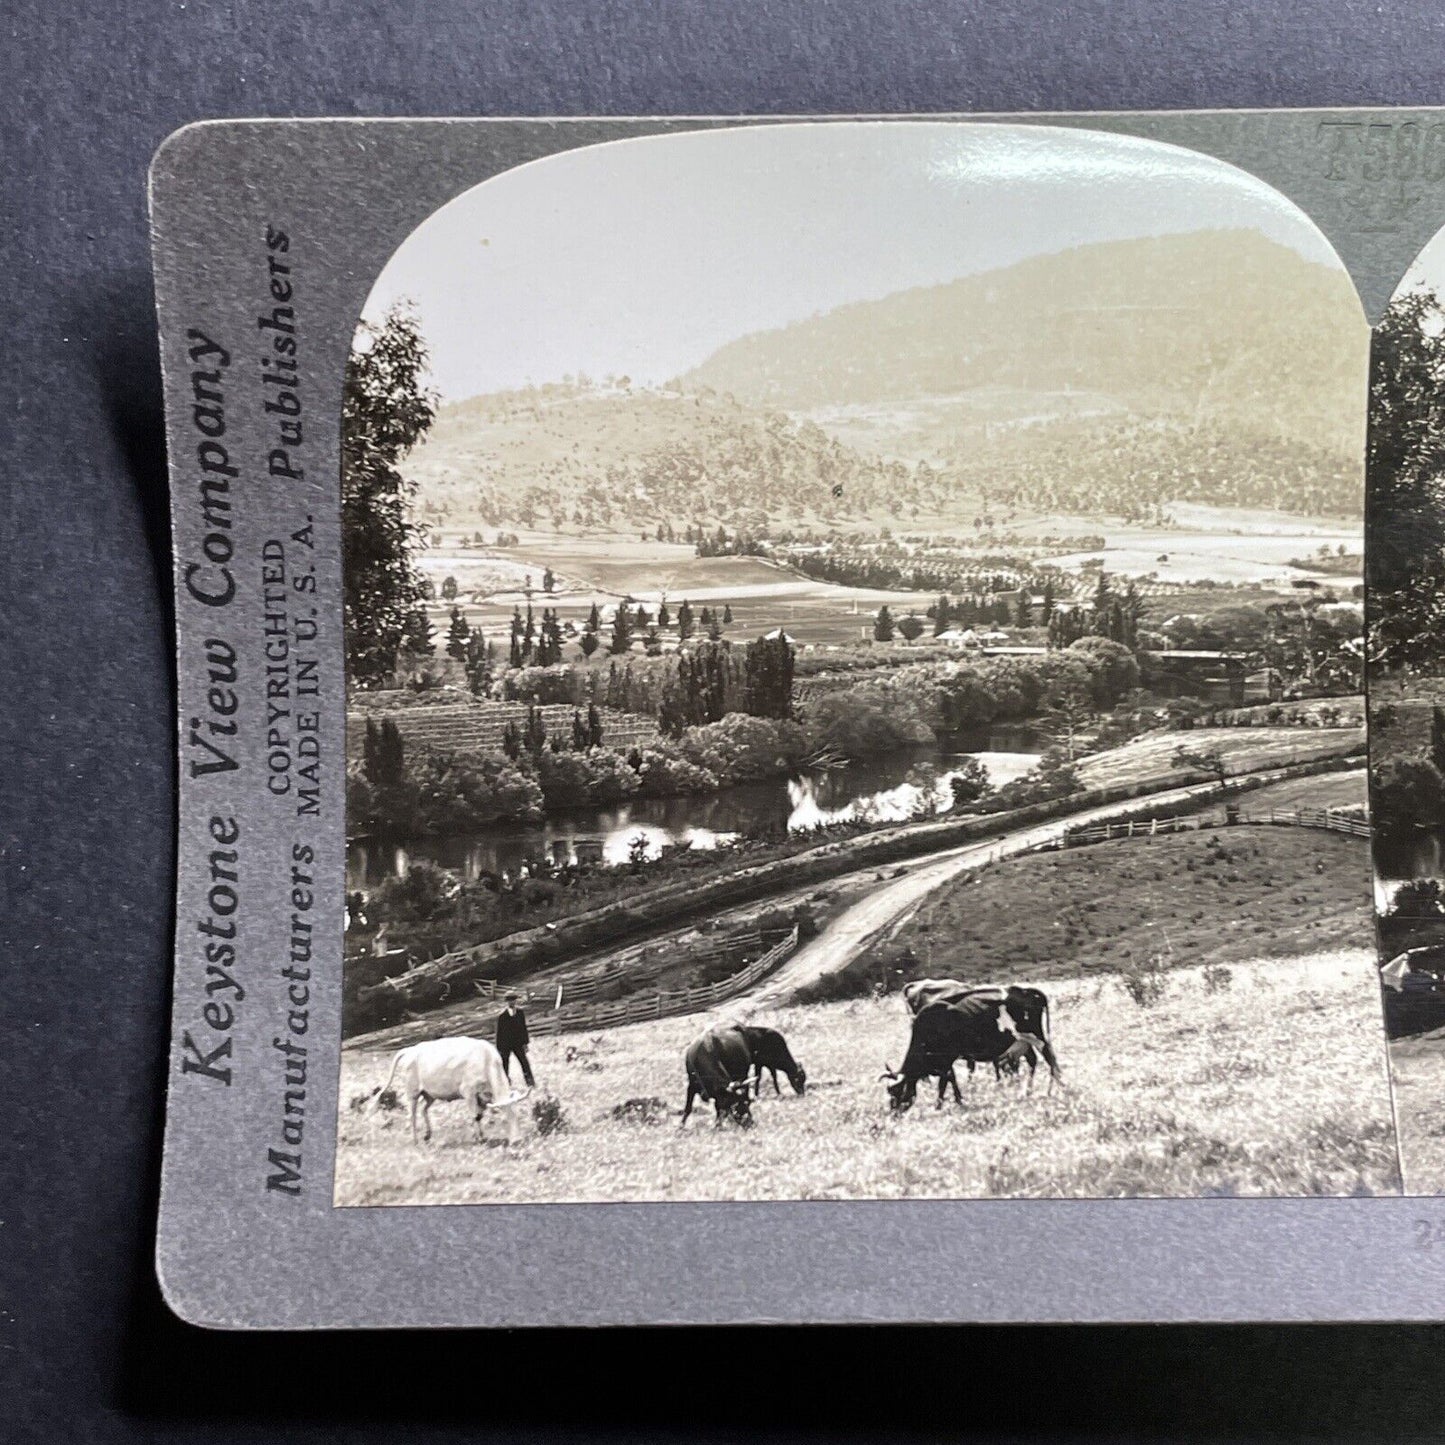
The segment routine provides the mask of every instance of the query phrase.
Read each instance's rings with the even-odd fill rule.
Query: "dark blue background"
[[[414,1438],[571,1437],[620,1426],[681,1440],[1074,1432],[1380,1436],[1439,1431],[1445,1410],[1440,1331],[1422,1329],[749,1331],[607,1335],[264,1337],[209,1335],[175,1324],[157,1298],[150,1261],[164,1063],[171,921],[173,732],[165,480],[144,197],[146,163],[166,133],[195,118],[266,115],[575,114],[1228,107],[1445,103],[1445,16],[1439,4],[1098,0],[910,4],[895,0],[452,3],[280,0],[254,4],[13,1],[0,9],[1,353],[0,466],[0,987],[0,1439],[369,1439],[420,1419]],[[1050,1284],[1019,1259],[1019,1291],[1045,1295]]]

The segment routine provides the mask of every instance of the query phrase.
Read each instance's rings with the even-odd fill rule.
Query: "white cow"
[[[531,1089],[513,1090],[498,1051],[490,1042],[468,1037],[451,1037],[423,1042],[400,1049],[394,1056],[386,1083],[373,1092],[376,1099],[395,1086],[410,1108],[413,1144],[417,1143],[417,1110],[421,1104],[424,1127],[424,1142],[431,1141],[430,1110],[432,1102],[466,1100],[473,1106],[477,1141],[482,1142],[482,1118],[488,1106],[499,1108],[515,1105],[529,1093]]]

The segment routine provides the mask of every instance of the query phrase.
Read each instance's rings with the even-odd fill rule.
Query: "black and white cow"
[[[715,1104],[717,1126],[729,1117],[741,1127],[749,1127],[752,1123],[750,1098],[753,1057],[745,1035],[739,1026],[729,1025],[708,1030],[691,1043],[684,1054],[688,1088],[681,1123],[685,1125],[697,1097]]]
[[[885,1069],[891,1108],[900,1112],[912,1106],[920,1079],[938,1076],[940,1104],[957,1060],[971,1064],[1003,1062],[1026,1057],[1025,1049],[1036,1049],[1050,1069],[1050,1088],[1059,1076],[1059,1068],[1049,1036],[1048,998],[1038,989],[1011,985],[1006,988],[973,990],[952,1002],[938,1001],[925,1004],[914,1019],[908,1050],[900,1070]],[[955,1097],[960,1097],[954,1080]]]
[[[928,1004],[937,1002],[956,1003],[969,996],[990,994],[998,998],[1007,998],[1007,988],[993,984],[966,984],[952,979],[924,979],[908,982],[902,989],[903,998],[910,1013],[915,1016]],[[1001,1081],[1006,1073],[1021,1078],[1021,1064],[1028,1064],[1030,1089],[1038,1066],[1039,1052],[1026,1038],[1020,1041],[1019,1046],[992,1060],[995,1082]],[[946,1077],[940,1077],[939,1104],[951,1083],[956,1100],[961,1103],[961,1095],[951,1073]],[[969,1075],[974,1073],[977,1060],[966,1059]],[[1045,999],[1045,1017],[1047,1017],[1047,1003]]]
[[[739,1029],[747,1043],[752,1058],[754,1093],[760,1093],[763,1070],[769,1071],[777,1095],[781,1093],[778,1081],[778,1071],[782,1070],[789,1079],[795,1093],[801,1095],[805,1092],[806,1072],[794,1058],[781,1031],[770,1028],[740,1024]]]

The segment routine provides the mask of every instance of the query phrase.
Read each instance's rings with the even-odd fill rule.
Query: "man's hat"
[[[515,993],[510,993],[506,995],[506,1003],[517,1003],[519,996]]]

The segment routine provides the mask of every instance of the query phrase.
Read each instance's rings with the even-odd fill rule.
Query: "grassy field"
[[[1203,832],[1119,840],[1009,861],[957,879],[885,935],[847,971],[860,986],[902,970],[905,976],[942,976],[980,982],[1027,976],[1066,977],[1233,962],[1253,957],[1307,954],[1343,945],[1362,950],[1372,947],[1372,900],[1367,849],[1362,839],[1305,829],[1244,826]]]
[[[1358,771],[1329,773],[1283,781],[1252,792],[1240,804],[1249,813],[1276,809],[1318,809],[1361,807],[1367,804],[1367,774],[1362,766]]]
[[[1343,754],[1365,741],[1362,727],[1322,728],[1272,726],[1203,728],[1148,733],[1116,749],[1078,760],[1075,766],[1084,787],[1091,788],[1180,776],[1172,761],[1175,750],[1182,746],[1193,752],[1220,751],[1231,775]]]
[[[784,1030],[810,1077],[806,1096],[761,1097],[753,1130],[717,1129],[706,1112],[679,1131],[676,1120],[685,1091],[681,1052],[705,1021],[679,1018],[614,1030],[603,1039],[543,1039],[532,1052],[539,1083],[561,1105],[562,1128],[543,1137],[525,1114],[515,1143],[476,1146],[463,1105],[436,1105],[432,1145],[414,1149],[402,1116],[351,1107],[386,1076],[386,1053],[343,1053],[335,1200],[338,1205],[572,1201],[1255,1195],[1335,1195],[1399,1191],[1373,955],[1347,947],[1289,960],[1250,961],[1221,970],[1181,969],[1165,977],[1159,997],[1142,1007],[1114,977],[1045,982],[1053,1002],[1054,1034],[1067,1085],[1053,1094],[996,1084],[985,1070],[964,1086],[965,1105],[935,1110],[925,1097],[904,1117],[890,1117],[878,1071],[901,1060],[910,1027],[898,998],[785,1008],[758,1017]],[[651,1125],[613,1116],[626,1100],[661,1100]],[[588,1051],[568,1064],[568,1042]]]
[[[1438,1032],[1390,1042],[1389,1055],[1396,1113],[1406,1192],[1418,1195],[1445,1195],[1445,1118],[1441,1111],[1441,1101],[1445,1096],[1445,1037]]]

